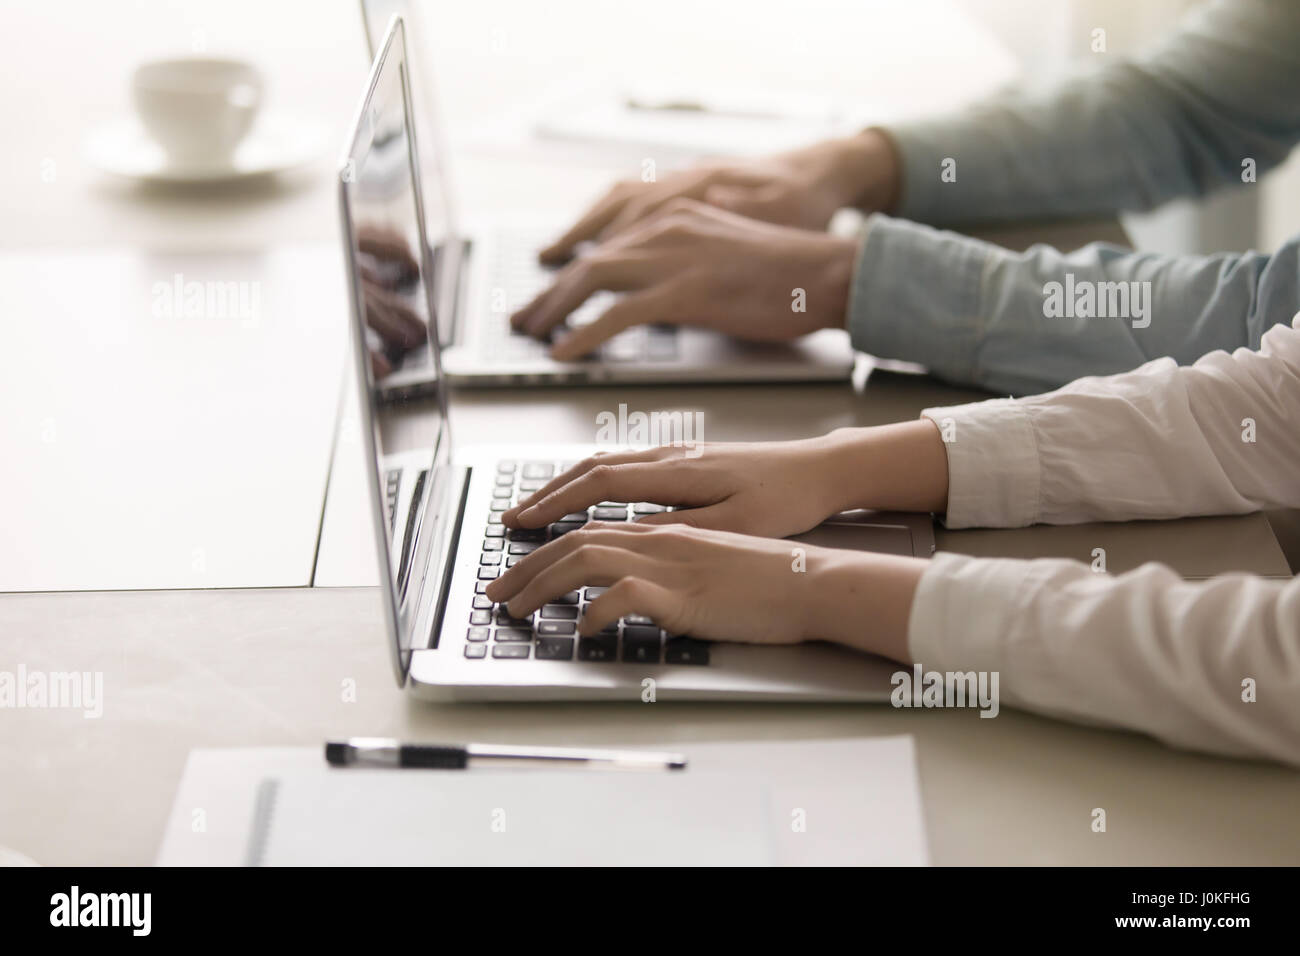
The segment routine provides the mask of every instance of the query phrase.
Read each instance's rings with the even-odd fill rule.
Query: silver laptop
[[[458,226],[455,199],[427,63],[410,63],[425,180],[426,230],[433,247],[441,293],[437,316],[444,374],[456,385],[785,381],[848,380],[855,358],[845,331],[823,330],[791,343],[744,343],[707,330],[663,324],[636,327],[617,334],[584,361],[558,362],[549,357],[547,344],[513,330],[508,317],[548,285],[551,273],[538,263],[537,251],[562,231],[563,223],[512,222],[486,223],[465,233]],[[383,387],[386,395],[403,398],[433,388],[426,346],[392,357],[397,367]],[[414,36],[421,36],[416,20],[422,12],[406,0],[361,0],[365,31],[372,59],[392,15],[400,15]],[[570,327],[593,321],[617,298],[605,292],[592,298],[567,319]]]
[[[501,524],[501,512],[593,448],[581,447],[487,449],[468,457],[454,455],[446,418],[446,398],[437,337],[432,337],[429,370],[436,400],[427,403],[429,445],[416,452],[396,453],[380,415],[386,405],[365,322],[368,296],[360,236],[367,229],[407,243],[413,267],[392,280],[411,308],[428,321],[434,310],[433,255],[426,241],[416,139],[412,122],[403,20],[394,17],[374,63],[340,169],[339,196],[351,296],[350,317],[365,446],[375,465],[368,470],[374,535],[381,574],[387,630],[397,680],[419,694],[440,699],[640,699],[645,678],[655,680],[657,697],[706,699],[867,700],[887,699],[893,664],[831,645],[772,647],[711,643],[665,633],[646,618],[626,618],[593,638],[578,638],[576,622],[599,589],[590,587],[560,595],[527,619],[514,619],[484,596],[487,583],[542,543],[583,525],[572,517],[538,531],[511,531]],[[935,545],[930,517],[860,513],[824,525],[801,538],[815,544],[929,556]],[[603,504],[599,508],[603,520],[636,520],[636,515],[665,510],[655,503]]]

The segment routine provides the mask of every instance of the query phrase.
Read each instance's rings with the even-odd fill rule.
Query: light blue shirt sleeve
[[[875,355],[921,363],[940,378],[1014,396],[1046,391],[1085,376],[1115,374],[1167,355],[1184,366],[1217,349],[1258,348],[1264,331],[1300,312],[1300,236],[1290,239],[1273,255],[1255,253],[1176,257],[1131,251],[1099,242],[1066,254],[1041,244],[1017,254],[983,241],[878,214],[870,219],[849,295],[850,331],[856,348]],[[1119,292],[1128,298],[1124,315],[1119,313]],[[1082,297],[1088,287],[1095,291],[1091,306]]]
[[[1021,92],[1001,97],[961,115],[889,128],[904,167],[899,216],[936,224],[1107,214],[1149,208],[1179,196],[1195,196],[1232,183],[1241,189],[1247,165],[1258,175],[1282,162],[1300,139],[1300,2],[1234,0],[1207,5],[1146,58],[1115,62],[1042,93]],[[1271,256],[1253,253],[1197,257],[1166,257],[1096,244],[1066,255],[1041,246],[1016,255],[987,243],[877,214],[868,225],[849,298],[848,325],[856,347],[873,354],[919,362],[944,379],[1014,395],[1046,390],[1083,376],[1117,373],[1166,354],[1184,365],[1215,349],[1258,348],[1263,331],[1300,311],[1300,247],[1292,239]],[[1146,318],[1054,315],[1047,302],[1051,282],[1082,289],[1089,283],[1140,283],[1127,288],[1148,294]]]

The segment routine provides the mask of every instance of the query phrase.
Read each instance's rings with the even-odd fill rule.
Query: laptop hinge
[[[438,540],[431,542],[438,558],[430,566],[425,582],[425,594],[430,596],[426,599],[422,594],[422,604],[429,609],[420,616],[429,622],[421,631],[424,635],[423,645],[412,649],[436,649],[456,561],[455,561],[469,488],[472,469],[465,466],[448,466],[447,480],[451,483],[445,500],[454,504],[445,523],[438,530]]]

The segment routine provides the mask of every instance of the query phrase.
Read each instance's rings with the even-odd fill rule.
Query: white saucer
[[[120,176],[154,182],[177,183],[210,183],[247,179],[292,171],[323,157],[323,136],[320,127],[285,115],[268,114],[258,118],[254,127],[229,160],[210,165],[176,165],[170,162],[161,147],[148,136],[136,119],[122,119],[95,131],[87,140],[87,155],[91,163],[103,171]]]

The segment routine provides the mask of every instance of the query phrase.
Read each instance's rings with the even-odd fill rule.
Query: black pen
[[[502,766],[516,760],[532,766],[543,764],[562,766],[586,765],[595,768],[647,770],[680,770],[686,767],[686,758],[683,754],[660,752],[496,745],[472,743],[460,745],[402,743],[394,738],[351,738],[341,741],[326,741],[324,758],[333,766],[352,766],[439,769],[468,769],[475,766]]]

